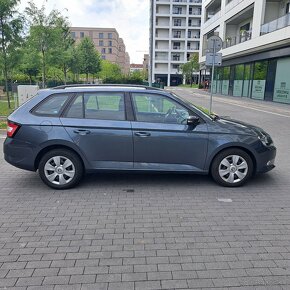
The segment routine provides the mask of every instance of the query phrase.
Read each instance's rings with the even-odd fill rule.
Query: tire
[[[211,166],[211,174],[214,180],[219,184],[226,187],[237,187],[242,185],[246,183],[253,174],[253,161],[249,155],[249,154],[242,150],[237,148],[230,148],[232,149],[227,149],[219,153],[214,159]]]
[[[77,185],[81,181],[84,171],[82,163],[79,157],[73,152],[69,150],[65,149],[56,149],[48,152],[41,158],[39,165],[39,174],[43,182],[50,187],[56,189],[66,189],[71,188]]]

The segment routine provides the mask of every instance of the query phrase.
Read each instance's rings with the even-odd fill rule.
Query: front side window
[[[187,119],[190,115],[189,110],[168,97],[159,95],[151,94],[137,93],[132,94],[133,100],[134,109],[137,121],[145,122],[162,123],[185,124]]]
[[[33,110],[32,112],[37,115],[50,116],[58,116],[60,113],[69,97],[69,95],[65,94],[56,94],[47,98],[34,109]]]

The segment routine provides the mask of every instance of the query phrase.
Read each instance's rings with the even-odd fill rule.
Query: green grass
[[[201,111],[208,115],[209,115],[209,110],[201,106],[194,105],[196,106],[194,107],[196,107]]]
[[[9,110],[8,106],[8,102],[4,100],[0,100],[0,116],[8,116],[12,111],[13,113],[14,107],[15,109],[14,105],[14,101],[9,102],[11,103],[11,107]]]
[[[192,84],[192,86],[189,84],[182,84],[177,87],[191,88],[198,88],[198,84]]]
[[[0,121],[0,129],[6,129],[7,127],[7,122],[5,121]]]

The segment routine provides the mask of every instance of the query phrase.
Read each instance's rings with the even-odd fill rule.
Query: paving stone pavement
[[[23,171],[6,164],[1,151],[0,161],[0,289],[92,289],[117,290],[174,289],[270,289],[290,289],[290,226],[289,131],[289,118],[248,110],[242,113],[240,108],[224,104],[220,109],[217,105],[214,109],[235,114],[240,119],[246,114],[247,120],[260,125],[272,134],[279,150],[276,169],[267,174],[257,176],[244,187],[233,189],[217,186],[208,176],[161,174],[102,174],[88,175],[78,188],[65,191],[55,191],[48,188],[42,183],[36,173]],[[3,137],[0,143],[2,147]]]

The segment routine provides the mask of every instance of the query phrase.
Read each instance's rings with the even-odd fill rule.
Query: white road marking
[[[221,198],[217,200],[220,202],[231,203],[232,201],[232,199],[229,199]]]
[[[283,117],[290,118],[290,115],[286,115],[278,113],[268,111],[260,109],[259,109],[252,107],[244,105],[237,104],[229,101],[219,100],[220,99],[215,99],[215,101],[219,102],[233,105],[244,108],[251,109],[257,111],[266,113],[279,116]]]

